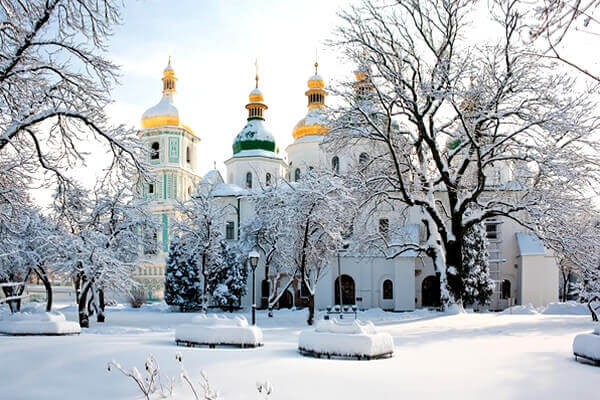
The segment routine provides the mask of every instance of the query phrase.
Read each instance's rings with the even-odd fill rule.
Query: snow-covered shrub
[[[246,319],[242,316],[237,316],[233,318],[211,314],[210,316],[200,315],[193,318],[191,324],[185,324],[179,325],[176,329],[175,338],[177,343],[185,345],[234,345],[244,347],[254,347],[263,345],[263,335],[262,331],[259,327],[249,325]]]
[[[597,325],[592,333],[585,333],[576,335],[573,342],[573,352],[576,357],[580,357],[600,364],[600,330]]]
[[[63,314],[55,311],[51,312],[46,312],[44,307],[40,304],[28,303],[21,312],[11,313],[0,311],[0,333],[12,335],[63,335],[80,334],[80,328],[77,322],[67,321]]]
[[[390,357],[394,350],[393,338],[389,334],[377,332],[373,323],[369,321],[352,320],[351,322],[343,322],[333,319],[328,320],[318,320],[314,331],[303,331],[300,335],[298,345],[299,350],[304,354],[329,357],[339,357],[364,358],[368,359],[375,358]]]

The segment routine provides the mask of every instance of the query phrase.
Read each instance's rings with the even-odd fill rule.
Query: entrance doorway
[[[342,305],[355,305],[355,285],[354,281],[352,277],[348,275],[341,275],[341,279]],[[334,288],[335,292],[335,304],[340,304],[340,288],[339,283],[340,277],[336,278]]]
[[[422,282],[422,289],[421,293],[422,297],[422,307],[440,307],[440,280],[438,276],[435,275],[426,277]]]

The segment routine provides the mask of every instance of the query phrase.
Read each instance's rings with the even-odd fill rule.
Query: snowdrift
[[[364,360],[392,357],[394,348],[393,340],[390,334],[377,332],[373,323],[369,321],[363,322],[356,320],[349,322],[344,322],[334,319],[317,321],[315,331],[304,331],[300,334],[298,348],[302,354],[316,357],[366,359]]]
[[[559,302],[549,303],[543,311],[542,314],[563,315],[591,315],[590,311],[587,304],[579,303],[572,301],[566,302]]]
[[[596,323],[594,331],[590,333],[585,333],[576,335],[573,342],[573,352],[576,359],[581,358],[592,362],[600,366],[600,323]]]
[[[539,314],[539,311],[531,304],[528,304],[524,305],[518,305],[510,307],[501,312],[501,314],[524,315],[534,315]]]
[[[181,325],[176,328],[175,339],[177,344],[188,347],[203,346],[208,346],[212,348],[219,346],[257,347],[263,345],[263,335],[262,330],[258,327],[249,325],[246,319],[242,316],[238,316],[231,318],[221,315],[212,314],[211,316],[201,315],[192,318],[191,324],[185,324]]]
[[[0,333],[7,335],[71,335],[80,333],[80,327],[77,322],[67,321],[62,313],[58,312],[22,312],[14,314],[4,315],[0,318]]]

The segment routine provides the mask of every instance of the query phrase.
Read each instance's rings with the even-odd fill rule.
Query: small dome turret
[[[232,147],[234,156],[242,151],[250,150],[275,152],[276,148],[275,140],[272,134],[266,128],[264,122],[264,112],[269,108],[264,102],[264,98],[263,94],[258,87],[258,70],[255,77],[256,83],[256,87],[249,93],[249,102],[245,107],[248,111],[247,123],[244,127],[238,134],[235,139]]]
[[[314,62],[315,74],[308,79],[308,89],[305,93],[308,99],[308,111],[306,116],[297,123],[293,130],[292,136],[295,140],[305,136],[309,136],[313,135],[320,136],[325,136],[329,133],[326,124],[325,99],[327,93],[324,88],[325,84],[324,80],[318,73],[318,63]]]
[[[174,95],[176,91],[176,83],[177,79],[173,68],[171,64],[171,59],[169,56],[169,61],[167,66],[164,70],[162,79],[163,85],[163,95],[159,103],[145,111],[142,116],[141,123],[142,128],[151,128],[161,126],[180,126],[180,120],[178,110],[174,104]]]

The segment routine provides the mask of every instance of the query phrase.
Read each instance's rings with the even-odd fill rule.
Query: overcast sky
[[[319,73],[328,81],[332,78],[345,79],[352,74],[354,65],[341,65],[338,56],[323,44],[329,38],[337,21],[336,12],[346,1],[334,0],[273,1],[219,0],[169,1],[147,0],[127,2],[124,17],[124,24],[118,28],[111,42],[110,57],[122,67],[121,84],[112,95],[116,103],[110,107],[110,115],[116,121],[139,127],[142,113],[160,100],[162,87],[161,77],[170,53],[178,81],[175,103],[179,110],[181,122],[191,127],[201,138],[199,150],[199,171],[202,175],[217,162],[217,167],[224,172],[223,162],[232,155],[231,146],[234,138],[246,123],[248,95],[254,86],[254,62],[258,59],[260,80],[259,84],[269,108],[266,113],[266,122],[273,134],[282,153],[292,140],[291,132],[294,126],[306,113],[306,99],[304,95],[308,78],[314,73],[315,50],[318,49]]]

